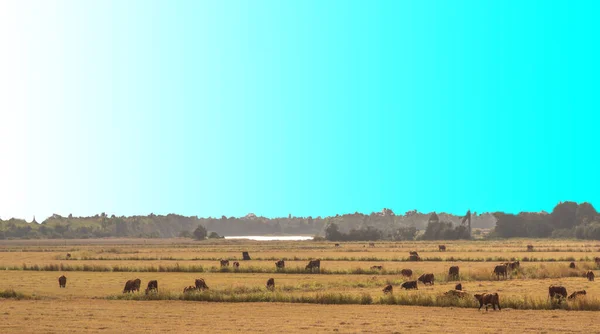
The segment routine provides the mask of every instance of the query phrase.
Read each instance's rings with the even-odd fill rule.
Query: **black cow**
[[[158,292],[158,285],[157,280],[150,280],[147,285],[145,292],[146,296],[149,292],[153,291]]]
[[[567,298],[567,292],[566,288],[562,286],[552,285],[550,286],[549,287],[549,298],[552,299],[556,297],[559,301],[560,304],[561,300]]]
[[[276,268],[281,269],[285,268],[285,262],[284,260],[280,260],[276,262],[275,261]]]
[[[418,281],[422,282],[424,285],[431,284],[429,285],[434,285],[434,275],[433,273],[429,273],[427,274],[422,274],[418,279]]]
[[[66,276],[63,275],[58,278],[59,286],[59,288],[66,288],[66,284],[67,280]]]
[[[417,281],[407,281],[401,284],[401,288],[403,288],[407,290],[413,289],[417,289],[418,291],[418,286]]]
[[[459,277],[459,266],[450,266],[448,274],[449,278],[454,279],[458,279]]]
[[[499,281],[501,274],[506,280],[507,276],[507,268],[506,264],[500,264],[502,265],[498,265],[495,267],[493,272],[497,275],[497,278]]]

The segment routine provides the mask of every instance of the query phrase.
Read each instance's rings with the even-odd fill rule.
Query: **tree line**
[[[471,238],[468,227],[461,223],[462,216],[443,213],[423,213],[413,210],[397,215],[391,209],[385,208],[381,211],[368,214],[356,213],[323,217],[296,217],[268,218],[249,214],[243,217],[199,218],[195,216],[183,216],[174,214],[120,217],[103,213],[90,217],[79,217],[54,215],[46,219],[41,223],[34,222],[30,223],[18,219],[0,220],[0,239],[80,238],[128,237],[151,238],[186,237],[199,239],[226,236],[265,235],[309,235],[322,236],[331,241],[400,240],[451,240]],[[518,214],[509,214],[502,212],[472,214],[472,228],[490,228],[489,238],[531,237],[536,238],[575,238],[600,240],[600,216],[590,203],[562,202],[555,206],[551,213],[541,212],[522,212]],[[200,238],[194,235],[200,226],[206,233]]]

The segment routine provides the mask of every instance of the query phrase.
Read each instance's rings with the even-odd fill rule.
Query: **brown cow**
[[[136,291],[136,287],[135,280],[128,280],[125,285],[123,292],[124,293],[128,293]],[[139,288],[138,289],[139,291]]]
[[[459,277],[459,266],[450,266],[448,274],[449,278],[456,279],[460,278]]]
[[[275,283],[274,278],[269,278],[266,284],[266,288],[271,291],[273,291],[275,288]]]
[[[63,275],[58,278],[59,286],[59,288],[66,288],[66,284],[67,280],[66,276]]]
[[[508,267],[506,268],[509,269],[512,271],[516,270],[520,268],[520,262],[518,261],[514,261],[516,262],[509,262],[504,264]]]
[[[229,260],[225,260],[221,259],[220,262],[220,266],[223,267],[228,267],[229,265]]]
[[[534,250],[534,246],[529,244],[528,246],[527,244],[527,251],[533,251]]]
[[[576,268],[576,266],[574,262],[570,262],[569,267],[569,268],[574,269]]]
[[[340,245],[341,244],[337,243],[336,242],[335,247],[339,247]]]
[[[145,292],[146,296],[149,292],[153,291],[158,292],[158,285],[157,280],[150,280],[147,285]]]
[[[281,269],[285,268],[285,262],[284,260],[280,260],[276,262],[275,261],[276,268]]]
[[[585,296],[586,294],[586,290],[582,290],[580,291],[576,291],[569,295],[568,299],[574,299],[578,297],[579,296]]]
[[[450,290],[445,293],[443,293],[447,296],[451,296],[461,298],[463,298],[469,295],[465,292],[460,290]]]
[[[600,257],[595,257],[594,260],[596,264],[596,265],[600,266]]]
[[[439,245],[439,251],[446,251],[446,246],[444,245]]]
[[[459,283],[455,285],[455,290],[459,290],[460,292],[462,289],[462,285],[463,284]]]
[[[492,304],[492,306],[495,311],[495,306],[497,306],[499,311],[500,310],[501,310],[499,303],[499,297],[498,293],[489,294],[486,293],[482,294],[475,294],[474,297],[479,301],[480,305],[479,310],[478,308],[479,311],[484,304],[486,307],[486,311],[488,311],[488,305]]]
[[[426,274],[422,274],[417,280],[421,282],[425,285],[430,284],[430,285],[434,285],[434,275],[433,273],[430,273]]]
[[[421,259],[416,251],[410,251],[409,254],[410,255],[409,258],[410,261],[421,261]]]
[[[373,266],[369,269],[374,270],[382,270],[383,268],[383,266],[379,265],[375,265],[377,266]]]
[[[201,290],[208,290],[209,288],[205,282],[204,279],[200,278],[195,280],[195,285],[196,289]]]
[[[551,299],[555,297],[557,297],[559,300],[559,304],[562,296],[562,298],[567,298],[567,292],[566,288],[562,286],[552,285],[550,286],[549,287],[549,298]]]
[[[236,261],[232,263],[233,267],[234,268],[239,268],[240,265],[239,262]]]
[[[507,266],[504,264],[500,264],[502,265],[498,265],[495,267],[493,272],[497,275],[497,279],[499,280],[501,274],[506,280],[507,276]]]
[[[187,286],[189,287],[185,287],[183,291],[183,293],[194,292],[192,291],[197,291],[197,288],[193,286]]]
[[[587,270],[586,276],[589,282],[590,281],[594,281],[595,277],[594,272],[590,270],[588,272]]]
[[[411,277],[413,273],[411,269],[402,269],[401,272],[402,276],[409,277]]]
[[[369,243],[369,247],[375,247],[375,244],[373,243]]]
[[[317,260],[310,260],[306,267],[305,266],[305,270],[309,270],[313,271],[313,269],[317,268],[317,271],[320,271],[320,261],[319,259]]]
[[[71,254],[69,253],[66,254],[66,259],[69,260],[67,259],[71,259]]]
[[[413,289],[417,289],[418,291],[418,286],[417,281],[407,281],[401,284],[401,288],[403,288],[407,290]]]
[[[140,279],[137,279],[133,280],[133,288],[134,290],[139,292],[141,284],[141,280]]]
[[[385,293],[383,294],[392,293],[393,293],[393,288],[391,284],[387,284],[382,291]]]

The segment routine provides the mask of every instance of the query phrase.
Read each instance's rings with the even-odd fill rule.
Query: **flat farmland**
[[[199,242],[181,239],[110,239],[106,240],[28,240],[20,242],[13,240],[0,242],[0,299],[3,332],[121,332],[126,326],[128,331],[154,331],[195,332],[209,325],[211,332],[251,331],[374,332],[439,332],[446,320],[458,327],[443,330],[461,332],[554,332],[560,322],[562,332],[598,331],[585,326],[600,315],[600,286],[583,275],[590,270],[600,276],[600,268],[594,259],[600,255],[598,242],[570,240],[532,240],[436,242],[375,242],[375,248],[364,242],[333,243],[312,241],[264,242],[237,240],[214,240]],[[501,311],[479,311],[474,294],[496,292],[500,295]],[[559,302],[548,300],[549,285],[562,285],[570,292],[586,290],[585,296]],[[424,273],[434,273],[435,285],[418,284],[418,290],[401,290],[401,284]],[[499,278],[493,274],[494,267],[503,262],[520,260],[520,267]],[[125,282],[137,278],[143,282],[139,293],[123,294]],[[208,291],[183,292],[183,288],[193,285],[196,278],[203,278],[209,287]],[[467,296],[463,298],[445,296],[460,281]],[[321,271],[310,272],[304,269],[309,259],[321,259]],[[143,290],[149,280],[158,280],[159,292],[146,295]],[[497,327],[482,327],[482,321],[504,322],[509,325]],[[448,276],[449,266],[459,266],[459,278]],[[417,251],[423,261],[408,261],[409,251]],[[62,275],[67,276],[67,288],[59,288],[57,278]],[[265,286],[268,278],[275,278],[275,290],[268,290]],[[276,259],[285,259],[285,269],[275,269]],[[393,286],[393,294],[384,294],[382,290],[388,283]],[[412,269],[412,278],[400,274],[401,269]],[[230,266],[221,268],[219,259],[230,259]],[[252,260],[242,260],[242,251],[249,251]],[[438,251],[439,244],[446,244],[446,252]],[[232,268],[232,261],[240,261],[239,269]],[[527,251],[527,245],[534,245],[534,251]],[[22,321],[36,324],[22,327]],[[126,316],[135,308],[135,317]],[[572,261],[576,268],[568,268]]]

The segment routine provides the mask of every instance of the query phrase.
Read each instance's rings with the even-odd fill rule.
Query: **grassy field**
[[[210,332],[249,331],[274,331],[407,332],[439,332],[446,320],[457,332],[487,331],[552,332],[558,330],[578,333],[600,315],[600,286],[582,276],[588,270],[593,270],[598,277],[600,269],[593,259],[600,256],[600,243],[574,240],[538,240],[378,243],[373,248],[366,243],[343,243],[337,248],[330,242],[259,242],[236,240],[197,242],[181,239],[112,239],[108,240],[7,240],[0,243],[0,332],[73,332],[90,331],[118,332],[124,329],[124,316],[130,331],[154,331],[195,332],[210,325]],[[400,269],[413,269],[413,280],[423,273],[433,273],[436,278],[434,286],[418,284],[418,290],[404,291],[399,286],[408,279],[400,274]],[[584,298],[556,303],[548,300],[548,287],[552,284],[564,285],[568,292],[587,290]],[[498,291],[503,311],[477,311],[478,304],[472,294]],[[506,280],[499,280],[492,273],[494,266],[508,260],[521,260],[521,268],[511,273]],[[208,292],[182,293],[183,288],[194,284],[195,278],[203,278],[210,288]],[[131,294],[122,294],[125,280],[141,278],[142,292]],[[459,281],[469,296],[464,299],[443,296]],[[304,267],[309,259],[321,259],[321,273],[305,272]],[[159,280],[159,293],[146,296],[143,291],[148,280]],[[240,269],[221,268],[218,261],[222,258],[240,261]],[[448,268],[454,265],[461,267],[458,280],[447,277]],[[408,251],[417,251],[424,261],[408,262]],[[275,259],[286,259],[286,270],[275,270]],[[66,290],[59,288],[57,278],[64,274],[68,278]],[[266,290],[265,283],[270,277],[276,279],[275,291]],[[395,289],[392,295],[383,295],[382,288],[391,283]],[[482,321],[505,323],[501,326],[482,327]],[[241,251],[250,251],[251,261],[241,261]],[[446,244],[447,251],[439,252],[438,244]],[[534,251],[526,251],[528,243],[534,245]],[[383,266],[383,270],[369,269],[374,265]],[[571,261],[575,262],[576,269],[568,268]]]

